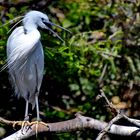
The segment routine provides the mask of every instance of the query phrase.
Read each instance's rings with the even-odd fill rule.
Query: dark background
[[[122,110],[127,116],[139,119],[140,113],[140,89],[140,35],[140,3],[135,0],[127,0],[123,1],[119,0],[47,0],[11,0],[9,1],[0,1],[0,15],[1,19],[0,24],[0,67],[4,65],[6,58],[6,43],[7,39],[10,34],[7,34],[8,30],[14,25],[16,21],[12,21],[15,17],[22,16],[30,10],[38,10],[46,13],[51,21],[70,30],[73,34],[72,35],[57,28],[53,29],[66,41],[63,43],[56,38],[48,31],[40,31],[42,36],[41,40],[44,48],[45,60],[45,65],[44,76],[39,96],[40,112],[42,120],[46,122],[54,122],[67,120],[74,117],[75,112],[80,112],[84,115],[108,122],[113,117],[111,113],[108,112],[102,102],[98,101],[96,97],[102,88],[109,100],[118,108]],[[5,70],[0,73],[0,116],[6,119],[13,120],[23,120],[24,117],[25,103],[24,99],[18,99],[14,96],[14,92],[8,80],[8,72]],[[69,140],[92,140],[96,137],[98,132],[91,130],[76,132],[57,134],[42,134],[38,136],[39,140],[53,139],[60,140],[66,139]],[[0,125],[0,128],[3,128],[7,132],[0,137],[4,137],[15,132],[12,127]],[[31,117],[32,121],[36,116],[36,112],[30,109]],[[122,137],[109,135],[109,138],[114,140]],[[119,124],[126,125],[131,125],[122,119]],[[130,137],[126,139],[136,139],[131,137]]]

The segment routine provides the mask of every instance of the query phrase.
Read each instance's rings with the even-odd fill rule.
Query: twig
[[[108,99],[104,93],[103,90],[100,90],[100,95],[103,99],[104,98],[105,103],[108,108],[110,109],[111,113],[113,113],[114,116],[115,114],[115,116],[120,113],[120,111],[116,109],[113,105]]]
[[[95,139],[97,140],[101,140],[102,137],[108,132],[109,132],[109,130],[113,124],[119,120],[123,117],[122,115],[118,114],[117,116],[113,118],[103,130],[99,133],[97,138]]]
[[[103,70],[100,77],[98,81],[99,83],[100,88],[102,86],[103,78],[106,72],[107,66],[107,64],[105,64],[103,68]]]
[[[110,103],[107,97],[106,97],[103,91],[104,90],[100,90],[100,95],[105,101],[105,103],[107,106],[115,116],[108,124],[98,135],[96,139],[97,140],[101,140],[104,135],[108,132],[109,132],[109,130],[114,123],[121,119],[122,119],[123,115],[120,114],[120,111],[119,111],[115,108],[111,102]]]
[[[124,119],[138,127],[140,127],[140,120],[134,119],[128,117],[124,114],[122,114],[120,110],[116,109],[110,101],[109,103],[109,101],[102,90],[100,90],[101,92],[101,97],[103,97],[104,98],[107,105],[110,109],[113,114],[117,114],[118,116],[118,114],[122,116],[123,119],[124,117]]]
[[[100,90],[100,96],[104,99],[105,103],[110,110],[115,116],[108,124],[98,135],[99,136],[95,139],[97,140],[101,140],[102,137],[108,132],[109,132],[109,130],[113,124],[117,122],[118,121],[123,118],[127,120],[129,122],[133,124],[138,127],[140,127],[140,120],[132,119],[128,117],[124,114],[122,114],[120,110],[116,109],[111,102],[110,103],[107,97],[106,97],[103,91],[104,90]]]
[[[15,122],[16,121],[13,121],[7,120],[1,117],[0,118],[0,122],[1,124],[12,125],[13,126]],[[20,122],[22,121],[17,121]],[[17,122],[17,124],[18,124],[18,123]]]
[[[138,127],[140,127],[140,120],[130,118],[123,114],[123,118],[125,119],[132,124],[133,124]]]
[[[116,55],[112,53],[100,51],[97,51],[97,53],[100,53],[102,55],[106,55],[117,58],[121,58],[121,55]]]

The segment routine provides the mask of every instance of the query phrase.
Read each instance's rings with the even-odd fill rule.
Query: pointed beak
[[[70,33],[72,33],[67,29],[53,23],[49,21],[50,22],[46,22],[45,25],[46,25],[46,29],[47,29],[51,32],[58,38],[62,41],[64,42],[64,40],[55,32],[49,27],[49,25],[57,27],[61,29]]]
[[[61,29],[70,33],[72,33],[67,29],[65,28],[55,24],[49,21],[48,25],[49,23],[51,26],[55,26]]]

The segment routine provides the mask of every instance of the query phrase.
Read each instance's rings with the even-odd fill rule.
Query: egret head
[[[54,34],[61,40],[63,41],[63,39],[48,26],[55,26],[59,28],[68,32],[70,32],[70,31],[64,28],[49,21],[48,16],[45,14],[41,12],[37,11],[32,11],[28,12],[25,16],[23,20],[23,23],[26,30],[26,26],[27,27],[30,29],[28,30],[39,27],[45,29],[47,29]]]
[[[23,22],[24,26],[29,25],[30,26],[34,26],[44,28],[46,28],[46,24],[45,26],[44,22],[49,22],[48,16],[45,14],[41,12],[37,11],[31,11],[27,13],[23,19]]]

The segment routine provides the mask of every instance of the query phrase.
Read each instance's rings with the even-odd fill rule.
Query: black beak
[[[64,42],[64,40],[55,32],[48,26],[52,25],[50,26],[55,26],[61,29],[70,33],[72,33],[67,29],[53,23],[49,21],[44,23],[46,25],[46,29],[48,29],[50,31],[58,38],[62,41]]]

